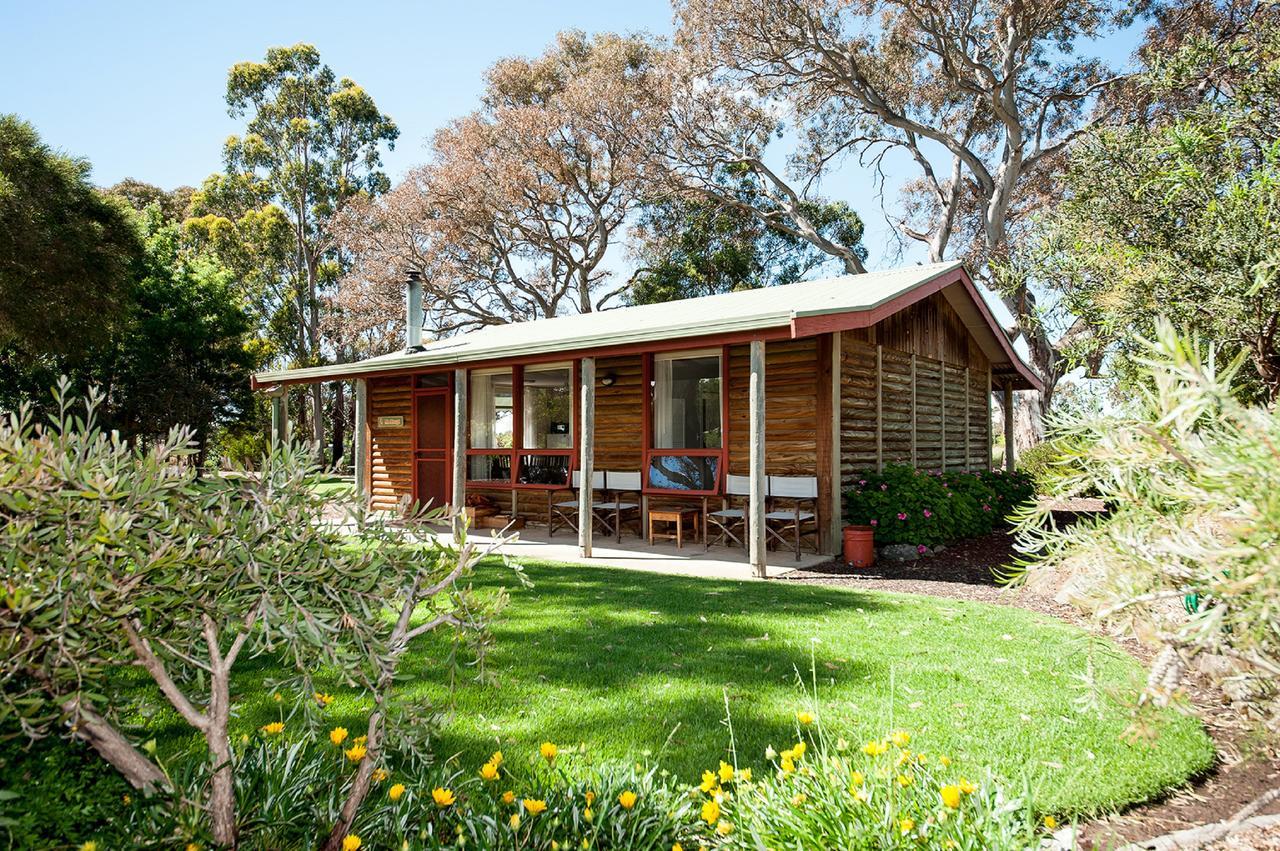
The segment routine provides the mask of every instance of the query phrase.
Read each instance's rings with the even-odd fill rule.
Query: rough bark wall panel
[[[969,410],[969,452],[968,467],[973,470],[984,470],[990,467],[990,446],[991,436],[988,430],[990,400],[987,395],[988,374],[985,370],[980,372],[971,370],[970,375]]]
[[[846,489],[852,485],[856,473],[875,468],[877,461],[876,449],[877,427],[876,403],[877,393],[876,362],[876,347],[854,338],[854,332],[847,332],[841,342],[841,359],[840,438],[841,456],[840,460],[841,486]]]
[[[901,352],[882,349],[882,401],[883,459],[885,464],[912,462],[913,429],[912,390],[912,365],[910,356]]]
[[[949,470],[962,470],[967,468],[965,424],[966,389],[966,375],[964,367],[945,364],[945,396],[944,400],[946,453],[945,468]]]
[[[916,361],[916,468],[932,470],[940,469],[942,465],[942,447],[943,427],[942,404],[942,363],[930,358],[917,356]]]
[[[881,344],[887,349],[892,349],[958,365],[985,368],[986,358],[959,316],[946,300],[946,296],[938,292],[883,320],[868,330],[867,341]]]
[[[412,393],[410,379],[406,378],[369,379],[368,389],[371,504],[372,509],[393,511],[398,510],[401,498],[408,496],[412,500]],[[403,417],[403,426],[379,426],[379,417]]]
[[[643,363],[640,355],[597,359],[597,374],[595,424],[595,471],[636,471],[641,469],[643,456],[643,409],[645,389],[643,385]],[[615,383],[609,387],[601,385],[599,379],[611,375]],[[542,509],[545,516],[545,501]]]
[[[770,343],[766,345],[765,409],[766,413],[765,444],[767,473],[771,475],[816,475],[817,442],[816,438],[817,386],[819,372],[817,338]],[[749,346],[733,346],[729,351],[729,472],[736,475],[748,475],[748,436]]]

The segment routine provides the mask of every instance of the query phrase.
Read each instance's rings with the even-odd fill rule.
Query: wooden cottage
[[[356,382],[356,484],[375,508],[394,510],[409,501],[459,504],[472,494],[484,494],[505,512],[545,523],[577,498],[579,542],[589,556],[599,491],[632,490],[641,522],[659,507],[702,500],[719,507],[739,493],[752,564],[762,572],[771,492],[811,480],[815,538],[823,551],[838,550],[841,494],[859,472],[902,461],[927,469],[981,469],[991,464],[991,393],[1040,388],[1039,381],[1015,352],[961,263],[951,262],[493,327],[422,344],[421,286],[409,282],[409,346],[403,351],[358,362],[258,374],[254,386],[275,394],[278,427],[283,417],[280,390],[288,384],[341,380]]]

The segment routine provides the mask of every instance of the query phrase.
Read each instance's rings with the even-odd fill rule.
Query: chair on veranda
[[[726,478],[724,497],[721,502],[721,509],[714,511],[708,511],[704,502],[703,527],[706,547],[708,551],[712,545],[732,541],[737,545],[745,548],[747,539],[747,510],[745,505],[738,507],[732,506],[732,497],[749,497],[750,489],[750,477],[728,474]]]
[[[768,497],[771,510],[765,512],[766,539],[787,548],[794,548],[796,560],[800,561],[802,538],[812,537],[813,551],[818,552],[818,532],[817,503],[818,491],[817,478],[813,476],[768,476]],[[786,504],[790,507],[775,507],[780,503]]]
[[[548,497],[548,537],[552,536],[557,528],[568,527],[577,533],[578,506],[578,492],[582,479],[580,470],[573,470],[571,478],[572,487],[553,490]],[[603,471],[596,471],[592,473],[591,486],[593,491],[604,490],[605,476]],[[565,498],[564,494],[569,494],[572,498]],[[593,503],[595,498],[593,493],[592,499]]]
[[[641,503],[642,478],[640,471],[605,471],[602,490],[606,493],[604,499],[592,502],[593,515],[606,534],[615,536],[617,541],[621,542],[623,524],[633,523],[637,536],[643,537]]]

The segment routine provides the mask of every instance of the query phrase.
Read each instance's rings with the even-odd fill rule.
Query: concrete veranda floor
[[[714,546],[708,550],[699,542],[686,542],[679,550],[673,542],[660,541],[650,546],[647,540],[624,534],[621,544],[613,538],[603,538],[597,533],[593,542],[593,555],[590,559],[580,556],[576,535],[570,530],[562,530],[550,538],[544,526],[520,529],[516,539],[499,547],[499,552],[522,559],[583,564],[676,575],[723,579],[755,579],[744,550],[736,547]],[[777,578],[797,568],[808,567],[830,561],[830,556],[802,552],[801,561],[796,561],[794,551],[769,551],[767,559],[768,578]],[[472,529],[469,535],[474,538],[488,537],[488,530]]]

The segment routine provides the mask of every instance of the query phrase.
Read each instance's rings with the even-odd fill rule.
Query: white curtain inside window
[[[471,448],[491,448],[495,446],[494,437],[495,400],[492,374],[473,374],[470,383],[470,409],[471,413],[470,428]]]
[[[655,358],[653,366],[654,393],[653,398],[654,433],[654,448],[672,448],[676,431],[674,427],[674,407],[672,378],[673,374],[673,360],[669,358]]]

